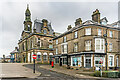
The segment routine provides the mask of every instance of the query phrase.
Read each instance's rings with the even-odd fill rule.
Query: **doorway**
[[[91,68],[91,57],[90,56],[86,56],[85,59],[85,67],[87,68]]]
[[[62,58],[60,58],[60,66],[62,66]]]

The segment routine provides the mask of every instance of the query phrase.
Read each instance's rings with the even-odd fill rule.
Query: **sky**
[[[82,1],[84,0],[65,0],[67,1],[59,0],[25,0],[5,0],[0,2],[0,56],[1,58],[4,53],[6,56],[11,54],[9,53],[12,52],[17,45],[18,47],[18,40],[20,39],[22,31],[24,27],[23,23],[25,19],[25,11],[27,7],[27,4],[29,4],[29,8],[31,12],[31,18],[33,23],[36,18],[42,20],[42,19],[46,19],[51,22],[53,28],[55,32],[59,32],[62,33],[66,31],[68,25],[72,25],[72,27],[74,27],[74,23],[77,18],[81,18],[84,23],[86,20],[90,20],[92,19],[91,16],[94,10],[98,8],[101,14],[101,18],[106,17],[108,17],[107,18],[109,22],[107,23],[112,23],[118,21],[118,0],[106,0],[104,3],[104,0],[89,0],[91,1],[86,0]]]

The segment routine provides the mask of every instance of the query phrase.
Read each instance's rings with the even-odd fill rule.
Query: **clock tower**
[[[29,9],[29,5],[27,3],[27,8],[25,12],[25,17],[24,26],[24,30],[27,31],[32,32],[32,25],[31,18],[31,14]]]

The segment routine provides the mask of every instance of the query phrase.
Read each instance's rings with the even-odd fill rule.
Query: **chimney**
[[[48,23],[49,22],[45,19],[43,19],[42,22],[43,22],[43,26],[46,27]]]
[[[93,12],[92,16],[92,20],[96,22],[100,23],[100,14],[98,9],[97,9]]]
[[[69,25],[68,26],[67,30],[69,30],[73,27],[70,25]]]
[[[81,18],[77,18],[79,19],[76,19],[75,26],[82,24],[82,22]]]
[[[18,51],[18,47],[14,47],[16,48],[14,49]]]

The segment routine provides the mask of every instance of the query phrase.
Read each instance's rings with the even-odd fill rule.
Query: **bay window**
[[[100,52],[104,53],[105,44],[104,43],[104,39],[100,38],[96,38],[95,41],[95,52]]]

